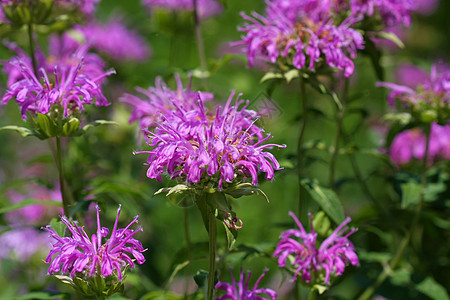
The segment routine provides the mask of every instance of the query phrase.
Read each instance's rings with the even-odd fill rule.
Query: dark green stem
[[[212,300],[213,298],[214,287],[215,269],[216,244],[216,219],[214,213],[215,212],[210,209],[209,210],[209,264],[208,287],[207,299]]]
[[[30,51],[30,55],[32,63],[33,71],[36,77],[37,75],[38,77],[37,63],[35,53],[35,47],[33,39],[33,24],[30,23],[27,25],[28,39]]]
[[[187,254],[186,252],[188,261],[191,261],[191,242],[189,230],[189,222],[188,207],[183,207],[184,217],[184,231],[186,244]],[[186,271],[185,273],[185,284],[184,299],[189,299],[188,293],[188,289],[189,275]]]
[[[300,77],[300,94],[302,105],[302,118],[297,147],[297,164],[298,182],[299,188],[298,211],[298,217],[301,218],[302,213],[305,199],[304,198],[305,193],[301,183],[303,173],[301,169],[303,164],[303,142],[307,121],[307,110],[306,87],[305,80],[301,74]]]
[[[60,137],[56,137],[56,162],[58,170],[60,189],[63,203],[64,215],[68,217],[70,216],[69,213],[69,209],[70,201],[67,197],[65,190],[65,184],[63,170],[62,154],[61,147]]]
[[[308,299],[309,300],[315,300],[316,298],[317,293],[315,289],[313,288],[311,288],[309,292]]]
[[[206,59],[202,34],[201,26],[198,14],[198,1],[194,0],[194,18],[195,34],[198,52],[200,63],[200,67],[203,72],[207,71],[206,63]]]
[[[344,116],[345,114],[345,107],[347,95],[348,94],[349,82],[348,78],[345,78],[344,83],[344,88],[341,105],[338,109],[336,120],[336,132],[334,140],[333,152],[330,160],[329,179],[329,187],[334,188],[336,160],[339,152],[339,142],[341,134]]]
[[[430,131],[430,125],[428,123],[425,131],[426,137],[426,146],[421,176],[422,192],[420,196],[418,205],[416,207],[411,225],[409,230],[406,235],[401,242],[399,246],[395,255],[387,267],[384,268],[384,269],[377,278],[375,282],[362,293],[358,300],[368,300],[373,294],[376,290],[392,272],[396,268],[402,257],[410,241],[413,234],[416,230],[419,221],[424,199],[424,191],[427,184],[427,179],[426,175],[427,169],[427,164],[429,153]]]

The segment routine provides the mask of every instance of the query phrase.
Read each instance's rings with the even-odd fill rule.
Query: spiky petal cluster
[[[278,258],[278,266],[284,267],[289,256],[293,256],[292,266],[296,269],[294,280],[300,273],[304,281],[309,282],[314,279],[316,283],[330,284],[330,275],[342,275],[347,264],[357,265],[359,261],[354,249],[353,245],[347,238],[357,230],[353,229],[344,235],[346,228],[343,227],[350,222],[351,218],[346,218],[343,223],[339,225],[331,235],[327,238],[317,248],[317,235],[312,224],[312,216],[310,213],[311,223],[311,233],[307,233],[302,225],[293,212],[288,212],[295,221],[300,229],[291,229],[284,232],[280,235],[280,240],[273,255]],[[320,277],[323,270],[325,273],[325,278]]]
[[[29,62],[19,57],[14,57],[8,62],[22,72],[23,79],[17,81],[10,86],[7,91],[2,100],[4,105],[10,100],[14,98],[21,108],[22,118],[27,119],[26,112],[47,114],[52,107],[60,106],[63,110],[64,118],[78,110],[82,111],[85,105],[94,103],[98,106],[104,106],[109,104],[102,92],[101,82],[104,77],[115,72],[111,71],[107,72],[95,78],[91,78],[83,73],[84,57],[87,51],[87,47],[82,47],[75,53],[73,62],[69,67],[66,64],[56,65],[51,75],[43,67],[38,70],[38,77],[34,73],[33,68]]]
[[[142,230],[142,228],[135,230],[129,229],[132,224],[137,223],[139,215],[123,229],[117,229],[121,207],[119,206],[114,226],[109,239],[102,243],[102,238],[106,238],[109,233],[109,229],[100,225],[99,208],[97,205],[97,233],[90,238],[85,231],[83,227],[79,227],[75,222],[70,222],[64,215],[61,219],[66,226],[72,236],[68,237],[60,237],[49,225],[45,228],[56,241],[45,262],[49,264],[49,274],[60,272],[64,274],[69,274],[72,278],[78,273],[82,273],[82,275],[92,277],[96,275],[110,276],[116,271],[118,279],[122,281],[123,275],[122,273],[126,267],[134,268],[135,265],[134,260],[139,264],[145,263],[145,259],[142,253],[147,250],[143,248],[141,242],[134,238],[134,235]]]
[[[232,280],[232,284],[225,282],[218,282],[215,287],[216,289],[225,291],[225,294],[220,297],[214,299],[219,300],[223,300],[227,299],[234,300],[261,300],[270,299],[275,300],[277,297],[277,293],[271,289],[267,288],[257,288],[264,275],[268,272],[267,268],[262,275],[258,279],[254,285],[253,288],[249,289],[249,284],[251,272],[250,270],[246,274],[241,270],[239,281],[237,283],[230,270]],[[263,297],[262,298],[261,294],[265,294],[270,298]]]
[[[149,143],[154,149],[150,151],[141,151],[136,153],[149,153],[147,163],[149,167],[147,173],[148,178],[162,180],[162,174],[166,171],[172,179],[184,181],[188,184],[197,184],[214,188],[223,189],[224,182],[231,183],[237,183],[245,181],[249,178],[254,186],[258,183],[257,172],[264,172],[268,180],[273,179],[274,171],[280,169],[280,165],[272,153],[264,151],[268,148],[277,147],[285,147],[285,145],[269,144],[264,144],[271,136],[263,137],[261,129],[254,124],[255,120],[250,117],[256,117],[256,113],[247,109],[248,103],[237,98],[235,106],[230,105],[234,95],[233,91],[224,107],[218,107],[215,114],[206,111],[201,100],[197,101],[196,107],[190,111],[186,111],[178,107],[169,118],[163,118],[163,120],[149,136]]]
[[[242,41],[234,43],[234,45],[245,45],[249,66],[253,65],[255,58],[259,58],[274,63],[279,59],[284,58],[296,68],[300,69],[306,67],[312,70],[316,70],[324,65],[343,70],[346,77],[350,76],[353,72],[354,66],[352,59],[356,58],[357,50],[363,48],[363,35],[350,27],[357,19],[353,16],[348,17],[343,22],[335,23],[329,13],[314,13],[314,8],[321,7],[321,1],[309,1],[311,5],[295,5],[285,10],[279,9],[283,2],[277,1],[266,1],[267,7],[267,18],[254,12],[251,16],[241,15],[248,22],[238,30],[243,31]]]
[[[119,18],[108,21],[105,25],[97,22],[90,22],[85,25],[76,27],[84,36],[87,43],[100,52],[104,53],[116,61],[123,60],[143,61],[149,57],[150,53],[150,49],[145,40],[136,32],[128,29]]]
[[[213,100],[213,96],[212,93],[191,91],[191,84],[189,83],[188,87],[184,89],[179,75],[175,73],[175,78],[177,86],[177,90],[171,90],[166,84],[161,77],[156,77],[155,85],[145,89],[139,87],[135,89],[142,94],[146,99],[142,99],[132,94],[125,94],[120,100],[133,106],[133,111],[129,121],[130,123],[138,120],[141,131],[145,131],[150,130],[155,127],[163,115],[167,117],[173,113],[177,108],[180,110],[191,111],[196,107],[196,103],[199,98],[203,101]]]
[[[175,11],[194,11],[194,0],[143,0],[144,5],[151,9],[160,8]],[[223,11],[223,7],[221,3],[215,0],[197,0],[197,9],[199,18],[202,19],[210,17],[219,14]]]
[[[389,155],[392,161],[398,166],[406,164],[415,159],[421,161],[424,159],[426,148],[426,136],[420,128],[412,128],[414,129],[407,130],[400,133],[395,137],[390,147]],[[428,154],[428,164],[432,164],[436,159],[450,160],[450,125],[441,126],[435,123],[434,122],[431,126]]]
[[[396,84],[388,82],[381,82],[376,85],[392,89],[388,96],[388,103],[393,106],[396,99],[404,103],[407,107],[416,105],[420,103],[430,103],[436,101],[448,104],[450,104],[450,69],[444,63],[437,63],[432,66],[430,75],[425,78],[422,77],[423,82],[419,83],[414,87]]]

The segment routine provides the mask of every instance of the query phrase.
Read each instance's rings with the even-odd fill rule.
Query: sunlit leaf
[[[422,281],[420,283],[416,285],[416,289],[426,295],[432,299],[437,300],[449,300],[449,296],[445,288],[431,277],[427,277]]]
[[[342,205],[338,197],[335,192],[330,189],[319,186],[318,183],[307,178],[301,180],[302,186],[306,189],[311,196],[320,206],[327,215],[337,224],[343,223],[345,217]]]

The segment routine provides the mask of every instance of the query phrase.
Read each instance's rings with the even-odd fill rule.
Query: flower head
[[[196,107],[192,110],[188,110],[178,107],[169,118],[163,118],[154,131],[149,133],[149,143],[154,149],[150,151],[141,151],[136,153],[149,153],[147,162],[149,166],[147,176],[161,181],[164,170],[174,179],[185,181],[188,185],[195,184],[221,189],[224,187],[224,183],[240,183],[251,177],[252,186],[258,183],[258,172],[266,172],[266,179],[271,180],[274,175],[274,170],[282,169],[273,154],[264,149],[275,147],[285,147],[284,145],[270,144],[264,144],[271,136],[263,137],[262,130],[255,124],[257,114],[253,111],[247,109],[248,103],[237,98],[235,106],[230,105],[234,95],[233,91],[224,107],[218,107],[215,114],[206,110],[201,100],[197,101]]]
[[[150,49],[145,40],[135,32],[125,27],[120,19],[120,18],[111,20],[105,24],[101,24],[97,22],[90,22],[83,26],[77,26],[76,29],[80,31],[84,36],[87,43],[100,52],[104,53],[116,61],[123,60],[143,61],[150,56]]]
[[[280,235],[280,240],[273,255],[278,258],[278,266],[284,267],[289,256],[293,256],[293,261],[291,264],[296,270],[294,280],[300,273],[304,281],[309,282],[312,280],[316,283],[329,284],[331,275],[342,275],[347,264],[357,265],[359,261],[354,249],[353,245],[347,238],[357,230],[353,229],[344,235],[346,228],[343,227],[350,222],[351,218],[346,218],[343,223],[338,226],[333,233],[322,242],[319,248],[317,246],[317,235],[312,224],[312,216],[310,213],[312,233],[307,233],[302,225],[294,213],[290,212],[289,213],[300,229],[291,229],[284,232]],[[325,278],[321,277],[324,270]]]
[[[398,166],[406,164],[415,159],[418,160],[423,160],[425,155],[426,147],[426,136],[420,128],[412,128],[414,129],[407,130],[400,133],[395,137],[390,147],[389,155],[392,161]],[[437,159],[450,160],[450,125],[441,126],[435,123],[434,122],[431,126],[428,154],[428,164],[432,164]]]
[[[225,294],[220,297],[214,299],[219,300],[223,300],[227,299],[234,300],[259,300],[270,299],[275,300],[277,297],[277,293],[271,289],[267,288],[257,288],[264,275],[268,272],[267,268],[262,275],[258,279],[254,285],[253,288],[249,289],[249,283],[250,279],[251,271],[248,271],[247,274],[241,271],[239,281],[236,283],[230,268],[230,272],[232,280],[232,284],[225,282],[218,282],[215,287],[216,289],[225,291]],[[262,298],[261,294],[265,294],[270,298],[263,297]]]
[[[377,21],[381,20],[384,27],[399,24],[409,25],[410,19],[409,12],[412,8],[411,0],[381,1],[343,1],[311,0],[303,1],[281,0],[266,0],[266,12],[265,16],[253,12],[251,16],[241,14],[247,23],[238,30],[244,33],[241,40],[233,45],[245,45],[250,67],[256,58],[274,63],[281,59],[283,63],[300,69],[304,67],[315,71],[324,66],[343,70],[346,77],[350,76],[354,69],[353,59],[357,57],[357,50],[365,48],[362,32],[358,27],[363,19],[374,16]]]
[[[106,277],[112,275],[114,271],[120,281],[124,278],[122,273],[127,267],[134,268],[134,261],[140,264],[144,263],[145,259],[141,252],[148,250],[143,248],[141,242],[135,239],[134,235],[142,230],[142,227],[136,230],[128,229],[132,224],[137,223],[139,215],[123,229],[117,229],[121,207],[119,207],[114,226],[109,239],[103,244],[101,240],[109,235],[109,229],[100,225],[99,208],[97,204],[97,232],[90,238],[85,231],[83,227],[79,227],[76,222],[69,221],[65,216],[61,217],[62,222],[66,225],[72,237],[60,237],[49,225],[44,229],[57,241],[44,262],[50,264],[49,271],[51,275],[58,272],[65,274],[69,273],[71,277],[81,273],[82,276],[92,277],[96,275],[102,275]]]
[[[141,131],[147,131],[152,129],[161,121],[163,116],[167,117],[173,113],[178,108],[187,111],[192,111],[196,106],[197,99],[204,101],[212,100],[213,96],[212,93],[192,91],[190,82],[185,90],[184,89],[179,75],[175,73],[175,78],[177,86],[177,90],[170,90],[161,77],[156,77],[155,86],[149,87],[147,90],[139,87],[135,89],[142,94],[146,99],[142,99],[132,94],[126,94],[120,99],[124,102],[132,105],[134,109],[130,118],[129,122],[138,121]]]
[[[49,74],[42,66],[38,71],[38,75],[34,74],[34,70],[29,61],[25,60],[20,57],[14,57],[8,62],[13,66],[22,72],[23,79],[14,82],[3,97],[2,102],[4,105],[10,100],[14,98],[21,108],[22,118],[27,119],[26,112],[46,114],[52,109],[58,110],[62,108],[64,118],[78,111],[82,111],[85,105],[94,103],[98,106],[103,106],[108,105],[108,101],[103,94],[101,88],[101,82],[104,77],[115,72],[110,71],[93,78],[83,73],[84,61],[84,57],[87,51],[87,47],[82,47],[75,53],[73,62],[70,66],[63,64],[59,64],[55,66],[53,72]]]
[[[144,5],[151,9],[163,8],[164,9],[176,11],[194,11],[194,0],[143,0]],[[200,19],[208,18],[209,17],[220,14],[223,10],[223,7],[221,3],[215,0],[198,0],[197,5],[198,15]]]
[[[419,73],[419,77],[414,78],[415,86],[400,85],[388,82],[378,82],[377,86],[389,88],[391,91],[388,95],[387,99],[390,105],[394,106],[397,102],[412,113],[418,116],[418,119],[428,123],[435,121],[442,122],[446,122],[450,117],[450,68],[446,65],[442,63],[437,63],[432,66],[430,75],[426,76]],[[416,71],[414,74],[418,74]]]

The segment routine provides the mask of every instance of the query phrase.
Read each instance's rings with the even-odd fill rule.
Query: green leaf
[[[206,287],[208,278],[208,272],[204,270],[199,270],[194,276],[194,280],[200,289],[201,288]]]
[[[88,124],[84,126],[83,127],[76,135],[81,135],[85,133],[89,130],[94,127],[105,125],[118,125],[118,123],[114,121],[102,120],[95,120],[95,121]]]
[[[25,200],[7,205],[7,206],[0,208],[0,214],[6,213],[7,212],[16,210],[27,206],[34,205],[45,205],[58,206],[62,207],[62,202],[58,201],[43,201],[32,199],[25,199]]]
[[[301,184],[308,192],[311,196],[320,206],[327,215],[337,224],[341,224],[345,219],[342,205],[338,197],[335,192],[330,189],[319,186],[318,183],[308,178],[301,179]]]
[[[66,121],[62,128],[62,136],[68,137],[69,136],[73,136],[71,135],[76,134],[79,129],[80,122],[79,119],[75,118],[71,118],[67,123]]]
[[[408,183],[401,184],[401,189],[402,193],[401,204],[402,209],[403,209],[415,206],[419,203],[421,194],[422,193],[424,189],[422,185],[417,183],[412,182],[408,182]]]
[[[249,183],[243,183],[223,191],[225,194],[229,195],[234,198],[238,198],[242,196],[253,195],[259,195],[263,196],[265,200],[269,203],[269,200],[266,194],[259,188],[254,186]]]
[[[289,82],[293,80],[293,79],[298,78],[300,74],[299,71],[300,70],[294,69],[288,71],[283,74],[285,79],[286,79],[287,83],[291,83]]]
[[[326,217],[325,213],[322,211],[318,211],[320,212],[316,213],[313,219],[313,224],[315,232],[316,232],[321,236],[329,236],[328,231],[329,233],[331,223],[328,217]]]
[[[232,250],[233,249],[237,238],[238,232],[236,229],[230,228],[225,224],[223,224],[225,229],[227,242],[227,246],[228,250]]]
[[[403,49],[405,47],[404,43],[400,40],[396,34],[391,32],[386,32],[380,31],[382,32],[376,32],[374,35],[374,37],[376,37],[384,39],[391,41],[396,44],[399,48]]]
[[[59,218],[52,218],[51,222],[50,220],[50,225],[53,230],[61,237],[64,237],[65,235],[65,234],[66,227]]]
[[[423,281],[416,285],[416,289],[426,295],[432,299],[437,300],[448,300],[450,299],[448,294],[445,288],[437,282],[431,277],[426,277]]]
[[[412,119],[412,115],[408,113],[388,113],[383,116],[383,121],[393,121],[397,122],[401,125],[406,125],[410,123]]]
[[[317,291],[320,295],[324,293],[328,288],[327,286],[316,284],[315,283],[312,287],[312,289],[317,290]]]
[[[283,74],[274,72],[268,72],[260,79],[260,83],[262,83],[268,80],[273,79],[281,79],[283,78]]]
[[[52,118],[45,114],[37,114],[37,120],[36,127],[37,125],[37,130],[47,137],[54,137],[58,135],[58,127],[57,125]]]
[[[0,130],[12,130],[17,132],[23,136],[25,137],[30,136],[36,136],[38,135],[36,132],[24,127],[21,127],[13,125],[10,125],[6,126],[0,127]]]
[[[59,299],[57,298],[64,299],[68,299],[68,295],[60,293],[61,294],[56,294],[48,292],[32,292],[13,298],[16,300],[46,300]]]
[[[411,272],[406,269],[402,268],[394,271],[390,278],[391,283],[398,286],[403,286],[408,285],[411,281]]]

